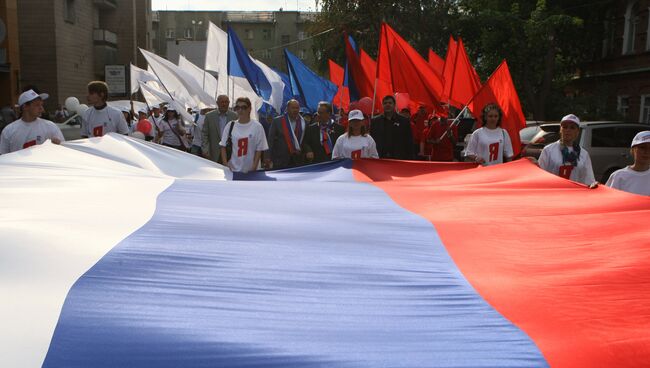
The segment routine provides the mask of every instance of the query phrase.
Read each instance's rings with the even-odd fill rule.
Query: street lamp
[[[197,26],[201,26],[203,22],[201,20],[197,21],[195,20],[191,20],[191,24],[193,25],[193,39],[195,42],[196,38],[196,32]]]

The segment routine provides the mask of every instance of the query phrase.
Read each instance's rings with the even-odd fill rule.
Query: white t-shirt
[[[642,172],[634,171],[630,167],[626,167],[618,170],[611,174],[606,184],[607,186],[628,192],[643,195],[650,196],[650,169]]]
[[[224,129],[221,139],[220,146],[226,147],[231,124],[235,123],[232,133],[232,154],[229,163],[233,172],[248,172],[253,164],[256,152],[268,150],[268,144],[263,126],[257,120],[252,120],[248,123],[242,124],[237,121],[228,123]]]
[[[542,151],[538,161],[540,168],[558,176],[588,185],[592,184],[596,181],[594,175],[589,154],[585,149],[581,147],[579,158],[575,167],[568,163],[563,162],[563,158],[561,150],[561,145],[559,140],[546,146]],[[573,152],[573,148],[569,146],[569,152]]]
[[[504,162],[504,155],[510,159],[513,155],[513,148],[508,133],[500,127],[493,129],[489,129],[485,127],[481,127],[472,133],[465,152],[466,157],[472,155],[478,157],[483,158],[485,166],[499,164]]]
[[[4,154],[20,150],[35,145],[43,144],[47,139],[58,138],[61,142],[65,141],[64,137],[59,127],[51,121],[40,118],[38,118],[31,122],[26,122],[21,119],[15,121],[5,127],[0,136],[0,154]]]
[[[350,136],[346,133],[338,138],[333,149],[332,156],[333,159],[340,158],[350,158],[354,159],[363,158],[379,158],[374,139],[368,134],[364,136]]]
[[[163,144],[177,147],[182,145],[179,137],[181,134],[179,131],[178,124],[180,124],[180,121],[176,119],[166,120],[163,119],[160,123],[159,127],[163,134],[162,141]]]
[[[192,145],[194,145],[200,147],[202,146],[202,130],[204,125],[205,119],[205,115],[199,115],[199,116],[193,129],[193,134]]]
[[[93,107],[88,108],[82,115],[81,136],[92,137],[100,137],[110,132],[115,132],[121,134],[129,134],[129,129],[124,116],[120,110],[111,106],[107,106],[102,109],[97,109]]]

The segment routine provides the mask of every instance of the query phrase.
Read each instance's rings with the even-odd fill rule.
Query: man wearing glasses
[[[257,170],[261,158],[262,152],[268,149],[268,145],[263,126],[258,121],[251,119],[251,101],[245,97],[241,97],[236,100],[234,109],[238,116],[238,120],[229,122],[224,128],[220,143],[221,149],[221,160],[223,164],[227,166],[234,172],[247,172]]]

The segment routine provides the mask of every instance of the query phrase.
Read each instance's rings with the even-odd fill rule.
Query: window
[[[271,31],[268,29],[263,29],[262,32],[262,39],[265,40],[270,40],[271,38]]]
[[[615,45],[616,25],[616,19],[612,16],[611,11],[608,11],[604,25],[604,35],[603,42],[602,57],[604,58],[613,54]]]
[[[306,55],[306,51],[305,49],[301,49],[300,51],[299,49],[299,55],[298,55],[301,60],[305,60]]]
[[[620,126],[622,127],[610,127],[594,128],[592,131],[592,142],[591,147],[625,148],[628,148],[633,137],[644,128]]]
[[[64,21],[71,23],[75,23],[76,21],[75,0],[64,0]]]
[[[635,39],[637,28],[639,21],[638,15],[639,11],[638,1],[630,1],[628,4],[625,15],[625,23],[623,41],[623,49],[622,53],[625,55],[634,53],[635,43]]]
[[[192,28],[186,28],[184,32],[184,38],[188,39],[192,39]]]
[[[287,44],[291,42],[290,39],[290,35],[282,35],[281,38],[281,44]]]
[[[245,32],[246,39],[251,40],[255,37],[254,36],[253,30],[249,29],[246,29]]]
[[[166,38],[169,39],[174,39],[175,37],[175,30],[172,28],[168,28],[166,31]]]
[[[271,59],[271,51],[269,49],[265,49],[263,50],[262,51],[262,58],[265,59]]]
[[[298,40],[304,40],[306,36],[305,37],[305,32],[303,31],[299,31],[297,36],[298,38]]]
[[[621,115],[623,118],[627,118],[628,114],[629,106],[629,96],[618,96],[617,99],[617,110]]]
[[[641,123],[650,124],[650,95],[642,95],[641,98],[641,106],[640,111],[639,120]]]

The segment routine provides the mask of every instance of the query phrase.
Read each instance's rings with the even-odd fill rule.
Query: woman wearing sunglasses
[[[257,170],[261,158],[262,152],[268,149],[268,144],[263,126],[257,121],[251,118],[251,101],[245,97],[241,97],[236,100],[234,109],[238,116],[238,120],[230,122],[225,126],[220,143],[221,149],[221,158],[223,165],[227,166],[234,172],[247,172]]]

